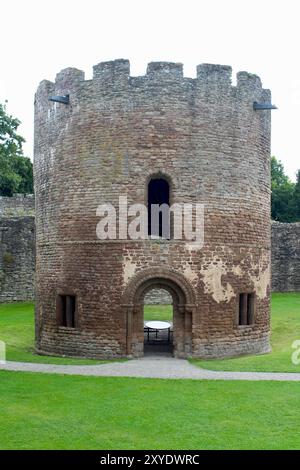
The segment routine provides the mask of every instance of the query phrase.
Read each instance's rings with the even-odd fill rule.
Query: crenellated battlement
[[[37,90],[36,98],[43,97],[53,94],[59,95],[70,94],[70,103],[80,89],[95,87],[101,94],[101,88],[106,93],[110,90],[121,93],[137,87],[142,91],[143,87],[147,90],[149,86],[163,87],[166,91],[175,87],[177,92],[186,89],[187,83],[191,90],[203,90],[205,94],[218,93],[223,94],[226,89],[227,94],[231,92],[232,97],[244,97],[248,100],[271,100],[270,91],[263,89],[260,78],[256,75],[242,71],[237,73],[237,85],[232,87],[232,68],[226,65],[210,64],[201,64],[196,67],[196,78],[186,78],[183,73],[183,64],[170,62],[149,62],[145,75],[137,77],[130,77],[130,64],[128,60],[120,59],[112,61],[101,62],[93,67],[93,80],[85,80],[84,72],[75,68],[67,68],[59,72],[56,76],[55,82],[42,81]]]
[[[163,81],[168,80],[179,79],[183,78],[183,64],[179,63],[163,62],[150,62],[147,67],[147,77],[151,79],[157,80],[158,79]]]
[[[224,85],[231,86],[232,80],[232,68],[231,66],[212,64],[201,64],[197,66],[197,80],[203,82],[205,81],[209,83],[219,83],[219,84],[223,83]]]
[[[129,60],[120,59],[112,61],[101,62],[93,67],[93,78],[96,80],[106,81],[111,80],[115,80],[119,81],[124,79],[128,79],[130,75],[130,65]]]
[[[256,91],[257,90],[262,90],[262,84],[260,79],[257,75],[253,74],[243,71],[237,73],[237,88],[243,90],[248,93],[251,93]]]
[[[68,88],[72,89],[74,86],[79,84],[84,81],[85,76],[84,72],[78,69],[74,68],[66,68],[59,72],[56,76],[55,84],[57,88],[61,87],[64,88]]]

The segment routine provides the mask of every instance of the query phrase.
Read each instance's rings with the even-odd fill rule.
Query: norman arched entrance
[[[193,314],[195,307],[195,299],[192,287],[183,276],[173,271],[158,269],[149,269],[138,274],[131,280],[124,294],[124,301],[123,306],[126,324],[126,352],[128,357],[141,357],[144,353],[144,318],[143,314],[144,304],[144,297],[152,288],[158,288],[166,290],[171,296],[173,300],[173,348],[174,356],[179,357],[187,357],[192,353],[193,323]]]

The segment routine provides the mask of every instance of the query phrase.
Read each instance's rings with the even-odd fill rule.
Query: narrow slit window
[[[170,190],[168,182],[162,178],[154,178],[156,179],[151,179],[148,185],[148,236],[155,238],[161,238],[170,239],[170,215],[169,208]]]
[[[248,325],[252,325],[254,322],[255,299],[255,294],[253,293],[242,293],[240,294],[239,295],[239,317],[238,324],[241,326]]]
[[[71,328],[75,328],[76,324],[76,297],[71,295],[58,295],[58,322],[59,326]]]
[[[254,293],[250,293],[249,295],[248,293],[247,310],[247,324],[250,325],[254,323],[254,304],[255,298]]]

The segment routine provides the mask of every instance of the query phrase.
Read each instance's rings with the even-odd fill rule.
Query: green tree
[[[272,189],[286,184],[290,182],[289,177],[285,174],[284,169],[284,167],[281,161],[277,160],[275,156],[271,156],[271,179]]]
[[[23,153],[22,145],[24,142],[24,138],[17,133],[20,121],[7,113],[5,103],[4,105],[0,103],[0,195],[11,196],[15,193],[22,193],[24,194],[33,192],[33,176],[32,163],[29,158],[25,157]]]
[[[297,220],[297,217],[295,205],[295,191],[296,186],[285,173],[284,170],[283,164],[273,156],[271,159],[271,187],[272,191],[271,204],[271,213],[272,219],[282,222],[293,222]]]
[[[294,221],[300,222],[300,170],[298,170],[297,175],[296,183],[294,187],[293,201],[293,205]]]

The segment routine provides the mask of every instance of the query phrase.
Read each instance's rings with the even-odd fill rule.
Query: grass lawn
[[[51,356],[41,356],[34,353],[34,304],[31,302],[21,302],[23,303],[0,304],[0,340],[5,341],[6,345],[6,359],[10,361],[33,362],[38,363],[86,365],[103,363],[109,361],[104,361],[84,359],[74,359]],[[172,319],[172,305],[164,306],[158,305],[145,305],[145,320],[151,320],[160,319],[162,316],[165,320]]]
[[[299,423],[300,419],[300,384],[293,382],[251,382],[172,380],[64,376],[0,371],[0,400],[1,406],[0,449],[193,449],[300,449]]]
[[[72,359],[60,357],[38,355],[34,353],[34,304],[30,302],[24,303],[0,304],[0,340],[5,341],[6,345],[6,359],[10,361],[33,362],[38,363],[61,364],[95,364],[108,361],[99,361],[84,359]]]
[[[271,324],[272,332],[271,337],[272,353],[255,356],[245,356],[233,359],[211,360],[191,360],[192,363],[206,369],[230,371],[258,371],[281,372],[300,372],[300,365],[294,365],[291,361],[291,356],[294,350],[291,346],[294,340],[300,339],[300,293],[272,293],[272,309]],[[147,305],[145,308],[145,316],[147,320],[172,320],[172,306],[168,305]]]
[[[272,335],[271,339],[272,347],[272,353],[258,356],[246,356],[234,359],[212,360],[191,360],[194,364],[211,370],[244,371],[300,372],[300,365],[293,365],[291,361],[291,355],[294,350],[290,347],[293,341],[300,338],[300,293],[273,293],[272,298]],[[104,362],[84,359],[71,359],[36,355],[33,350],[34,340],[34,320],[32,303],[17,303],[0,305],[0,339],[7,343],[7,360],[60,364],[92,364]],[[146,320],[172,320],[172,305],[145,305],[144,314]]]
[[[272,332],[271,337],[272,353],[255,356],[246,356],[232,359],[212,360],[192,360],[191,362],[203,368],[214,370],[235,371],[257,371],[280,372],[300,372],[300,365],[294,365],[291,360],[291,356],[294,351],[291,346],[294,340],[300,340],[300,293],[272,293],[272,307],[271,324]]]
[[[144,306],[144,319],[148,321],[153,320],[168,321],[172,321],[173,317],[173,306],[171,305],[149,305],[149,304]]]

